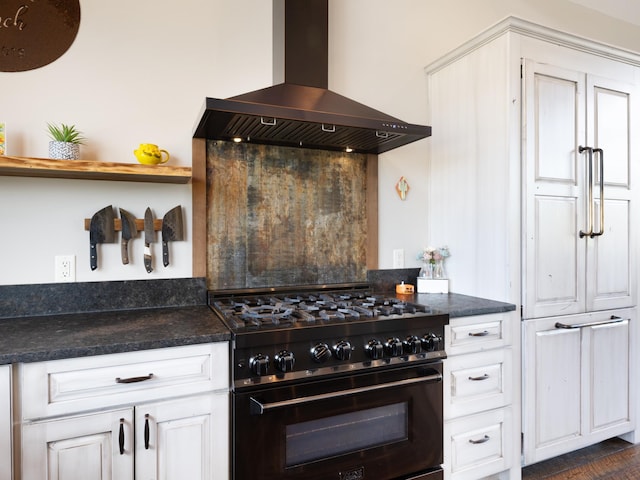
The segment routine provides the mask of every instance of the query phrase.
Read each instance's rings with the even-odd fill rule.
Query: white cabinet
[[[11,365],[0,365],[0,480],[12,480],[12,435],[11,394],[12,390],[11,385]]]
[[[586,446],[595,442],[628,432],[634,428],[634,414],[633,401],[635,394],[629,389],[636,384],[632,379],[635,367],[630,361],[631,336],[629,327],[636,322],[634,309],[627,309],[581,315],[574,315],[525,321],[525,366],[524,386],[529,396],[535,400],[532,408],[524,410],[525,442],[532,447],[524,451],[526,464],[531,463]]]
[[[427,67],[431,119],[435,134],[430,138],[429,185],[430,243],[447,244],[456,254],[447,261],[452,291],[521,305],[524,321],[516,324],[525,335],[514,334],[513,354],[523,358],[523,391],[518,383],[512,385],[514,400],[522,393],[525,416],[522,426],[525,463],[542,460],[542,452],[536,452],[535,427],[546,423],[549,405],[575,401],[563,395],[540,398],[541,382],[570,367],[565,358],[578,347],[574,339],[588,334],[558,335],[538,357],[533,349],[531,319],[547,319],[554,325],[560,315],[588,316],[613,309],[633,309],[637,301],[637,238],[638,152],[636,140],[640,56],[514,18],[506,19]],[[609,430],[610,435],[634,431],[637,381],[631,372],[628,385],[606,383],[613,397],[626,399],[629,421]],[[617,351],[615,357],[627,353],[625,364],[633,365],[637,353],[635,311],[629,312],[628,349]],[[604,419],[610,418],[609,404],[590,400],[585,411],[585,393],[580,392],[581,413]],[[582,445],[604,438],[607,427],[593,434],[581,429]],[[574,450],[576,443],[568,437],[563,448],[561,439],[546,455]],[[603,353],[618,348],[618,340],[604,335],[598,347]],[[594,375],[600,363],[580,364],[579,382],[584,386],[584,374]],[[521,425],[521,408],[514,408],[514,425]],[[577,415],[573,409],[561,422],[570,422]],[[604,151],[604,175],[600,163],[598,148]],[[575,377],[566,384],[556,386],[571,389]],[[591,163],[588,151],[582,153],[580,147],[592,148]],[[602,236],[579,235],[592,230]],[[543,428],[563,429],[561,424]]]
[[[133,407],[121,410],[112,410],[80,416],[64,417],[59,419],[27,424],[22,428],[22,479],[77,480],[91,479],[100,480],[133,479],[134,457],[131,450],[133,445]],[[122,438],[122,451],[120,451],[120,438]]]
[[[229,398],[228,343],[199,345],[18,365],[22,417],[21,463],[23,480],[55,479],[59,480],[112,479],[229,479]]]
[[[513,386],[515,382],[513,365],[514,361],[511,340],[512,323],[520,322],[516,313],[511,312],[489,315],[451,318],[445,332],[445,348],[448,356],[444,363],[444,464],[445,478],[451,480],[471,480],[502,473],[506,478],[510,469],[519,470],[519,465],[516,460],[517,450],[513,448],[518,439],[518,430],[513,423]]]
[[[634,227],[631,205],[632,198],[631,179],[636,170],[631,164],[633,123],[637,112],[637,86],[613,79],[527,60],[523,66],[524,85],[523,112],[524,123],[523,160],[525,168],[525,237],[526,291],[524,318],[536,318],[635,306],[636,288],[635,251],[632,247]]]

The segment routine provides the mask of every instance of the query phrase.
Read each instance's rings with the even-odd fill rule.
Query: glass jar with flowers
[[[434,279],[442,279],[446,278],[446,275],[444,267],[444,259],[451,255],[447,246],[438,248],[430,247],[425,247],[422,252],[418,256],[418,260],[422,261],[423,265],[420,272],[420,277]]]

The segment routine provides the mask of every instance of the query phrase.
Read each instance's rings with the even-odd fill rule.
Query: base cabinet
[[[20,365],[17,369],[20,382],[21,429],[20,454],[21,480],[183,480],[229,480],[229,431],[228,344],[218,344],[181,347]]]
[[[524,463],[529,464],[575,450],[608,438],[634,430],[633,386],[637,383],[633,380],[634,363],[631,356],[632,332],[635,325],[635,309],[626,309],[587,315],[575,315],[525,321],[524,340],[525,362],[524,388],[530,393],[524,400],[524,432],[525,438]]]
[[[227,478],[222,475],[213,476],[214,469],[227,460],[219,456],[226,449],[216,440],[217,428],[228,404],[226,394],[207,394],[199,396],[89,414],[31,423],[23,427],[22,434],[22,462],[24,479],[75,480],[179,479],[183,478],[196,479]]]
[[[518,429],[514,421],[514,387],[517,383],[514,376],[514,349],[511,331],[519,321],[516,311],[508,313],[451,318],[445,332],[445,347],[448,356],[444,363],[444,479],[449,480],[476,480],[484,478],[517,478],[519,469],[518,452]]]
[[[12,440],[11,391],[11,365],[1,365],[0,368],[0,480],[12,480]]]

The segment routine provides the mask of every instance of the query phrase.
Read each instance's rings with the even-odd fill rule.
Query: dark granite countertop
[[[169,307],[134,310],[69,314],[33,317],[25,317],[0,320],[0,364],[26,362],[31,362],[159,348],[230,340],[230,333],[226,327],[206,305]]]
[[[74,283],[0,286],[0,364],[40,361],[168,347],[230,340],[230,332],[206,304],[206,287],[204,278]]]
[[[422,292],[409,295],[396,295],[399,298],[403,298],[409,301],[429,306],[437,313],[448,313],[450,317],[458,317],[480,315],[512,311],[516,309],[516,305],[508,303],[460,294],[451,293],[445,294],[437,293],[427,294]],[[395,295],[395,286],[401,282],[416,286],[420,268],[369,270],[367,280],[377,291],[389,293]]]
[[[513,304],[454,293],[443,294],[439,293],[421,293],[413,295],[413,300],[417,303],[429,306],[433,309],[444,313],[448,313],[451,318],[459,317],[471,316],[514,311],[517,307]]]

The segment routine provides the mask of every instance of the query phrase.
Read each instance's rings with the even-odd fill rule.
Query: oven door
[[[345,480],[376,479],[441,479],[443,435],[442,426],[442,363],[438,361],[414,366],[396,368],[375,372],[234,393],[234,480],[326,479]]]

